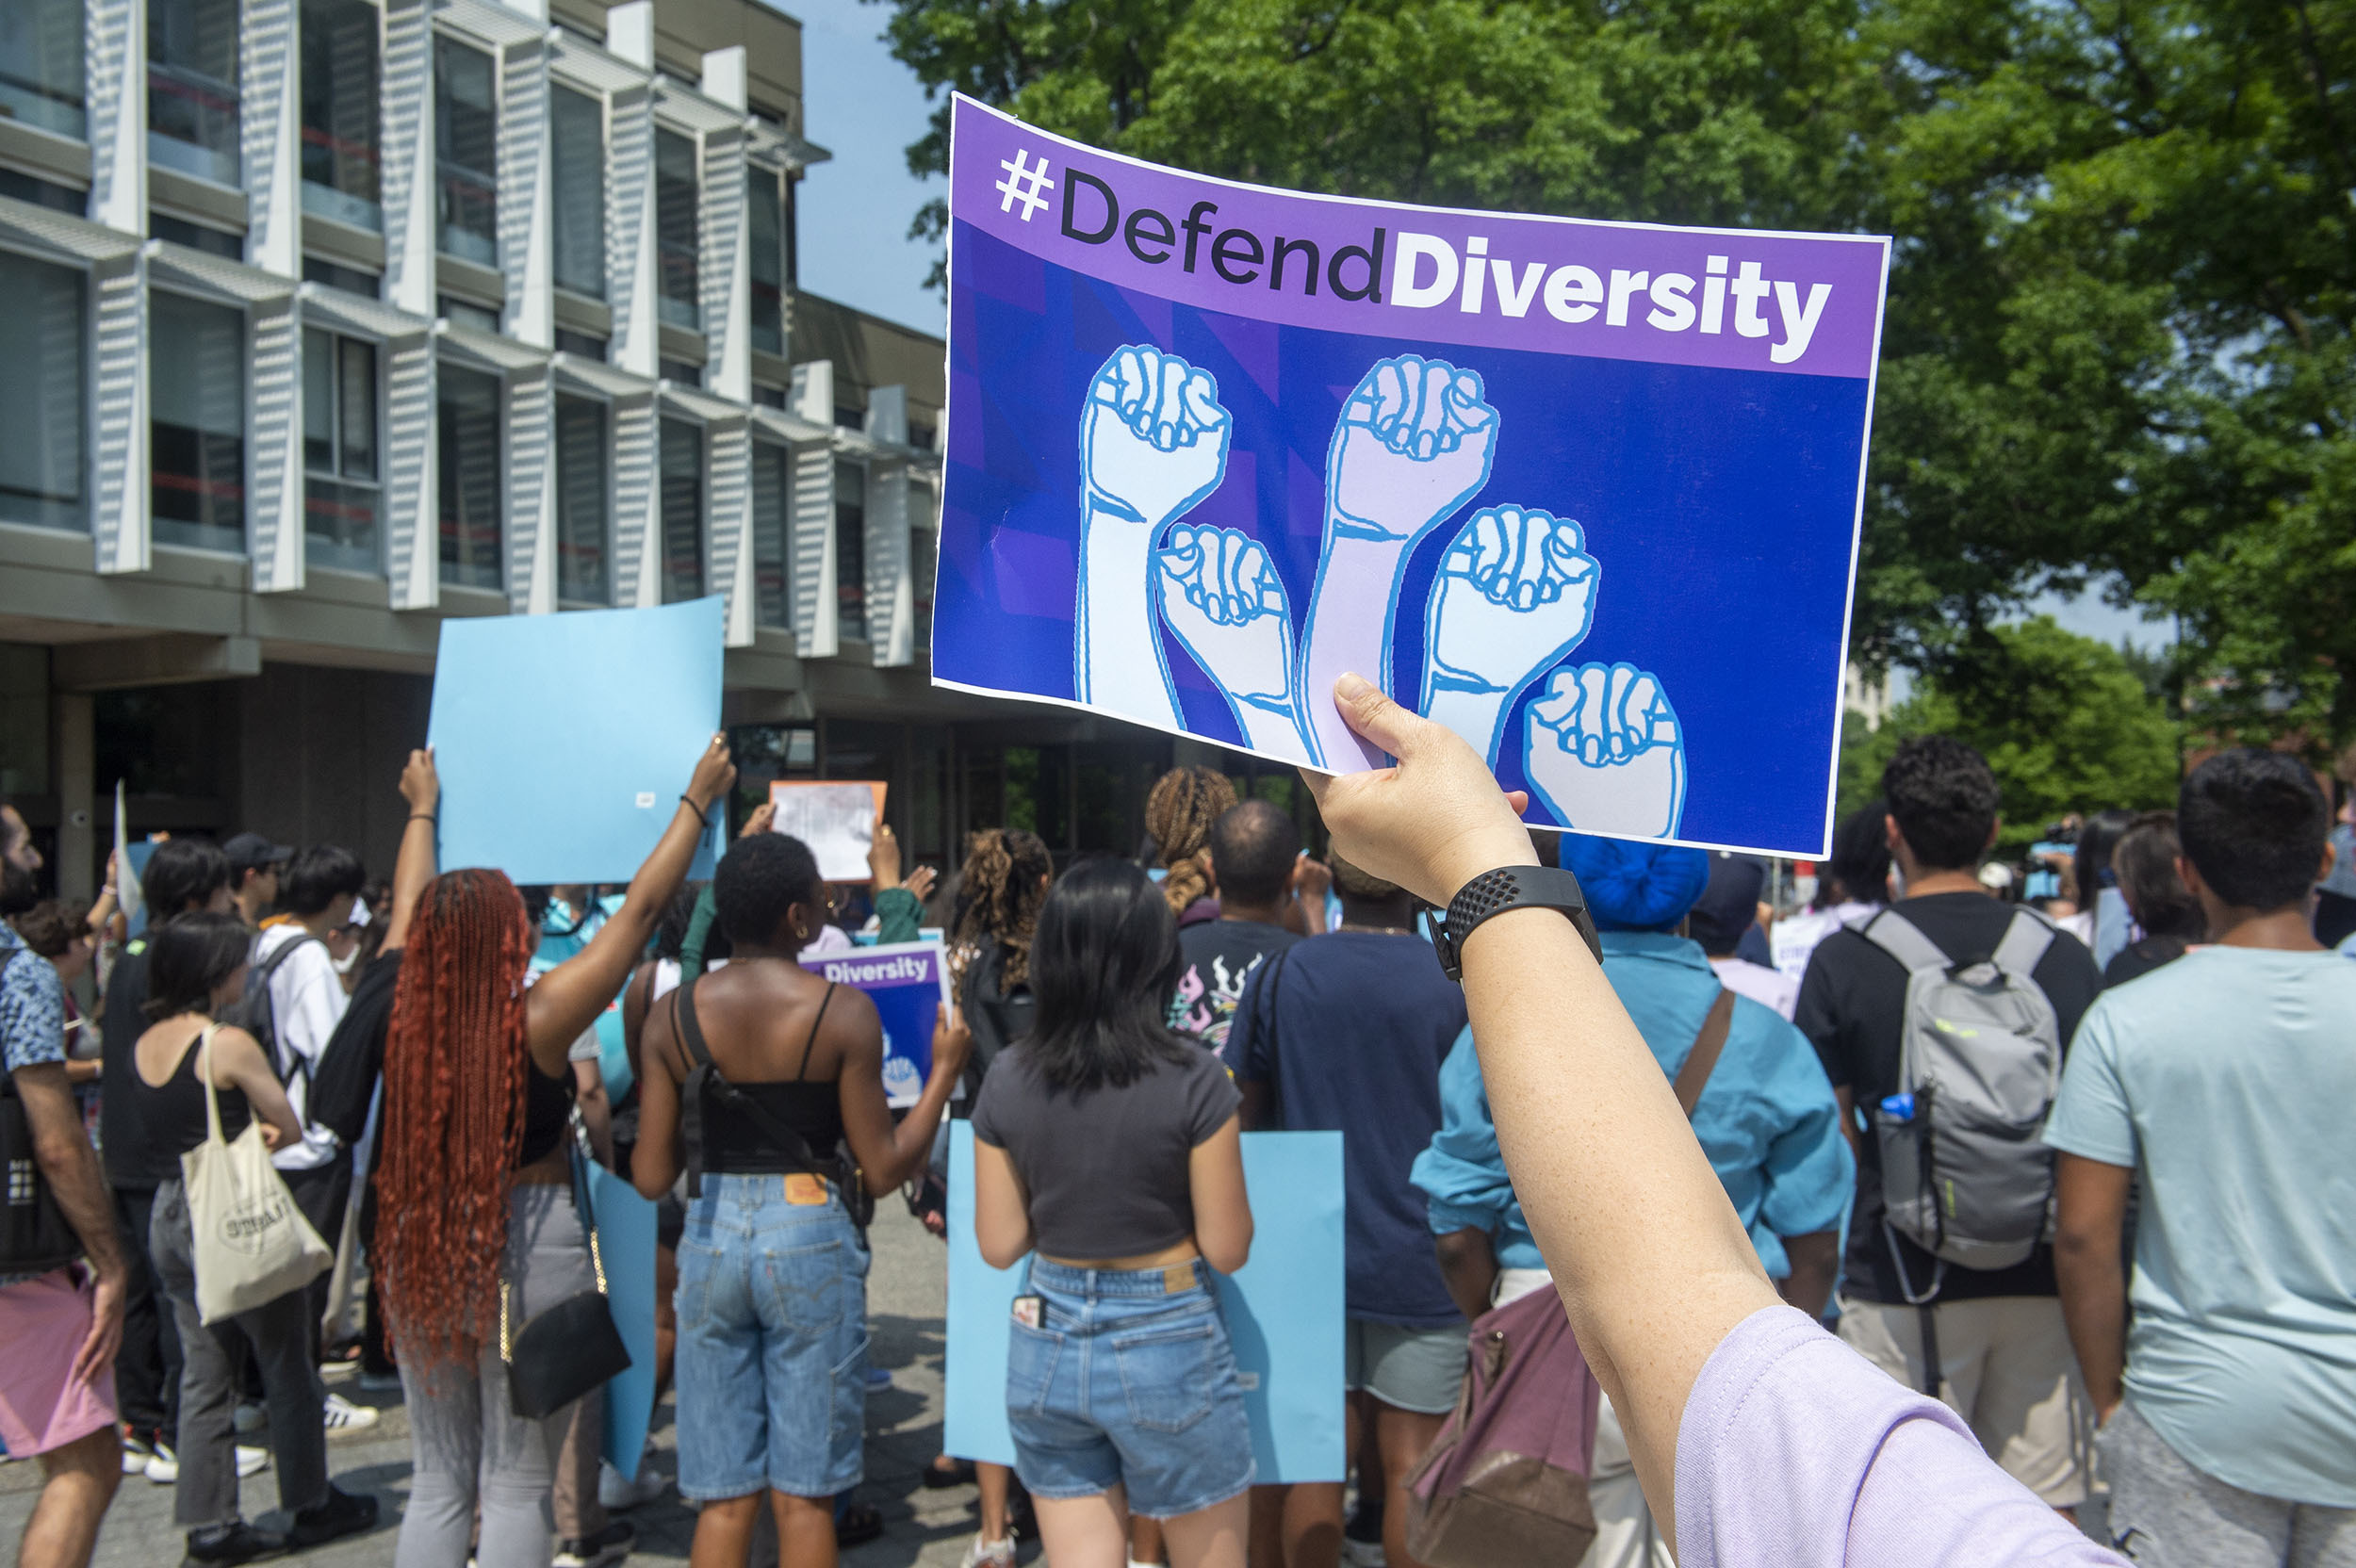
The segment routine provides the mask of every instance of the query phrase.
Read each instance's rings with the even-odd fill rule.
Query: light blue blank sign
[[[592,1164],[588,1175],[610,1311],[632,1364],[608,1382],[603,1410],[602,1456],[626,1477],[634,1478],[642,1456],[655,1401],[656,1348],[655,1323],[656,1208],[621,1177]]]
[[[1216,1276],[1221,1305],[1237,1358],[1260,1484],[1342,1480],[1346,1470],[1344,1432],[1344,1263],[1341,1136],[1339,1132],[1246,1134],[1241,1145],[1255,1229],[1250,1263],[1235,1276]],[[957,1457],[1010,1464],[1015,1461],[1005,1401],[1008,1322],[1024,1276],[1023,1266],[998,1271],[983,1262],[973,1232],[973,1140],[970,1121],[952,1123],[948,1215],[949,1245],[944,1449]]]
[[[697,760],[721,722],[724,601],[715,596],[660,608],[448,619],[442,624],[429,729],[442,787],[438,848],[443,868],[497,867],[518,884],[627,883],[670,823]],[[710,875],[708,849],[690,875]]]

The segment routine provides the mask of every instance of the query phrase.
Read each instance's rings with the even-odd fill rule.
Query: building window
[[[836,503],[837,628],[839,637],[864,641],[869,636],[866,611],[864,513],[866,471],[862,463],[838,460],[836,464]]]
[[[704,385],[704,367],[691,362],[666,358],[658,361],[659,378],[685,386],[699,388]]]
[[[753,165],[747,172],[750,243],[750,343],[754,350],[782,356],[786,353],[783,214],[779,177],[774,172]]]
[[[76,139],[86,139],[83,0],[11,0],[0,9],[0,118],[8,118]]]
[[[303,334],[303,430],[305,559],[310,564],[359,572],[381,571],[376,348],[371,344],[309,327]]]
[[[317,284],[373,300],[381,296],[381,280],[374,274],[313,256],[303,257],[302,274],[304,282]]]
[[[660,506],[662,603],[692,600],[704,595],[703,433],[698,426],[683,420],[663,418],[660,425]]]
[[[557,456],[558,595],[561,600],[592,605],[611,603],[608,518],[608,425],[606,405],[589,399],[559,395],[555,401],[555,434]]]
[[[11,303],[0,316],[0,363],[8,368],[0,378],[0,520],[74,530],[87,529],[84,421],[85,355],[84,276],[79,270],[55,266],[8,252],[0,252],[0,296]]]
[[[783,387],[766,384],[755,383],[751,388],[751,400],[754,404],[783,410],[789,406],[787,390]]]
[[[241,186],[239,134],[239,0],[150,0],[147,15],[149,155],[154,163],[230,187]]]
[[[445,583],[497,591],[502,586],[501,531],[500,383],[492,375],[454,367],[443,367],[438,370],[437,415],[440,576]]]
[[[37,178],[14,169],[0,168],[0,194],[50,209],[80,217],[85,215],[87,204],[85,191]]]
[[[156,542],[242,553],[246,546],[246,498],[244,482],[246,330],[240,311],[159,290],[150,295],[151,508],[153,536]]]
[[[579,357],[602,362],[608,358],[609,345],[606,339],[558,326],[554,331],[554,347],[557,351]]]
[[[910,529],[910,567],[912,582],[914,645],[917,649],[929,651],[938,556],[939,534],[937,529],[920,522]]]
[[[151,237],[231,260],[243,261],[244,240],[240,235],[198,224],[163,213],[151,211],[148,219]]]
[[[459,258],[488,267],[497,267],[497,68],[490,56],[438,36],[435,41],[435,120],[439,250]]]
[[[495,335],[501,331],[500,314],[496,310],[445,294],[437,297],[436,309],[438,315],[454,325]]]
[[[655,142],[660,319],[664,323],[693,330],[700,325],[699,264],[699,203],[696,143],[693,139],[671,131],[657,129]]]
[[[300,9],[302,199],[304,211],[369,230],[381,230],[379,119],[379,12],[370,0],[303,0]]]
[[[786,629],[792,627],[788,540],[793,463],[789,449],[766,441],[753,444],[753,564],[757,625]]]
[[[551,178],[553,204],[553,276],[556,286],[590,298],[606,299],[606,153],[603,106],[597,98],[562,88],[553,88],[550,102]]]

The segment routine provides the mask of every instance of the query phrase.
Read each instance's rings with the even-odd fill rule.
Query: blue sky
[[[936,335],[943,331],[943,305],[923,284],[931,264],[932,247],[904,237],[918,206],[946,187],[944,180],[917,181],[907,171],[903,149],[924,133],[929,109],[921,85],[879,38],[891,8],[856,0],[797,0],[777,8],[803,22],[806,137],[834,153],[833,159],[810,169],[799,194],[799,283],[815,293]]]

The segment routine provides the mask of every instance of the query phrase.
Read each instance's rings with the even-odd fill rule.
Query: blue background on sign
[[[670,824],[699,757],[721,722],[723,601],[715,596],[660,608],[450,619],[442,623],[428,735],[441,782],[439,864],[446,869],[478,866],[502,869],[516,884],[628,883]],[[709,877],[714,853],[709,839],[688,875]]]
[[[1330,1132],[1245,1134],[1241,1145],[1255,1229],[1250,1261],[1235,1276],[1215,1276],[1239,1370],[1246,1378],[1245,1400],[1260,1484],[1342,1480],[1345,1475],[1342,1134]],[[949,1257],[943,1451],[963,1458],[1010,1464],[1015,1461],[1005,1404],[1008,1323],[1025,1269],[993,1270],[982,1260],[973,1233],[972,1123],[951,1123],[948,1206]]]
[[[855,953],[805,956],[804,967],[823,975],[829,964],[846,964],[856,969],[902,953],[929,956],[929,972],[921,978],[873,983],[844,981],[865,993],[875,1004],[885,1037],[885,1081],[889,1105],[899,1109],[915,1103],[931,1070],[931,1043],[939,1004],[948,1000],[943,947],[935,941],[862,947]],[[912,1069],[916,1088],[913,1092],[893,1092],[894,1061],[906,1062]]]
[[[601,1259],[606,1277],[609,1308],[632,1364],[606,1384],[601,1452],[625,1477],[635,1477],[655,1403],[656,1346],[655,1324],[656,1206],[637,1193],[629,1181],[592,1163],[587,1169]]]
[[[1862,381],[1448,346],[1431,351],[1479,373],[1501,420],[1492,477],[1481,492],[1423,540],[1408,566],[1393,643],[1396,697],[1419,702],[1426,599],[1440,559],[1464,521],[1482,506],[1514,503],[1579,520],[1602,576],[1593,626],[1567,663],[1625,661],[1658,676],[1685,730],[1689,782],[1678,838],[1815,854],[1825,830],[1868,384]],[[935,669],[958,682],[1072,698],[1078,517],[1078,416],[1096,372],[1120,345],[1151,342],[1212,373],[1235,424],[1225,482],[1183,522],[1240,529],[1264,544],[1285,584],[1296,634],[1306,617],[1322,539],[1327,450],[1343,401],[1375,362],[1432,345],[1283,326],[1173,303],[1071,272],[959,224],[954,237],[949,445],[935,621]],[[1189,730],[1239,744],[1227,705],[1173,635],[1163,636]],[[1497,773],[1507,788],[1522,786],[1518,746],[1508,744]],[[1545,692],[1542,675],[1511,712],[1506,735],[1520,736],[1527,704]]]

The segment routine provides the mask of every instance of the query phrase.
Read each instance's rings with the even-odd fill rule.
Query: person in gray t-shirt
[[[1242,1174],[1237,1091],[1216,1058],[1171,1035],[1162,1012],[1179,967],[1174,919],[1159,891],[1134,864],[1105,860],[1077,868],[1053,889],[1040,910],[1029,958],[1035,1028],[993,1064],[974,1110],[976,1238],[985,1260],[1005,1268],[1034,1253],[1009,1328],[1008,1413],[1020,1477],[1033,1496],[1049,1559],[1105,1559],[1124,1547],[1128,1514],[1164,1521],[1171,1568],[1240,1555],[1254,1469],[1235,1361],[1209,1273],[1241,1268],[1251,1248],[1252,1219]]]

